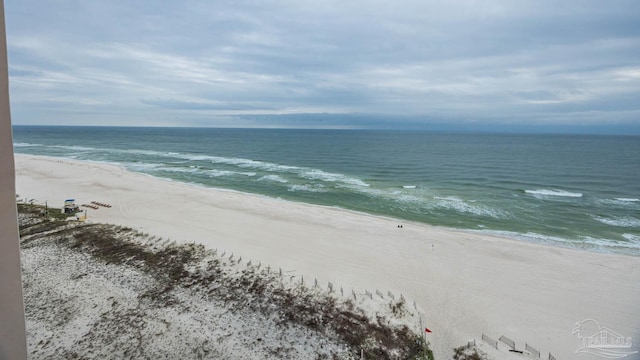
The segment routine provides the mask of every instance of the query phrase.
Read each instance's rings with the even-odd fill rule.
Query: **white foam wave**
[[[585,243],[581,246],[588,247],[588,245],[594,245],[598,248],[606,251],[607,250],[616,248],[635,249],[640,249],[640,242],[634,241],[626,237],[624,238],[630,241],[621,241],[605,239],[594,238],[585,236],[581,238],[582,242]]]
[[[553,189],[538,189],[536,190],[524,190],[524,192],[532,195],[538,197],[547,197],[551,196],[562,197],[566,197],[579,198],[584,195],[581,193],[575,193],[561,190]]]
[[[213,170],[209,170],[203,171],[204,174],[210,177],[214,177],[231,176],[238,174],[238,172],[223,170],[211,169]]]
[[[55,148],[59,148],[77,151],[93,151],[98,150],[98,149],[91,147],[80,146],[74,145],[51,145],[46,147]]]
[[[349,190],[355,191],[372,197],[378,197],[398,202],[415,203],[423,203],[425,198],[415,195],[403,194],[401,190],[395,189],[381,189],[368,186],[350,186],[352,185],[344,186],[336,185],[336,188],[345,188]]]
[[[479,232],[532,242],[574,248],[595,250],[605,252],[617,252],[613,249],[620,248],[640,250],[640,237],[632,234],[623,234],[622,236],[629,241],[620,241],[583,236],[578,239],[571,239],[547,235],[532,232],[522,233],[509,231],[491,230],[469,230],[472,232]]]
[[[638,235],[625,233],[621,235],[629,241],[634,242],[640,244],[640,235]]]
[[[312,192],[321,193],[328,192],[326,188],[320,184],[309,184],[299,185],[295,184],[297,185],[291,185],[288,187],[288,191],[297,192]]]
[[[505,213],[496,209],[489,208],[484,206],[479,206],[471,203],[476,202],[472,200],[466,201],[456,197],[451,196],[447,197],[434,197],[435,200],[439,200],[436,202],[436,206],[456,211],[461,213],[465,213],[482,216],[487,216],[495,218],[501,218],[505,217]]]
[[[129,170],[136,171],[140,171],[140,172],[156,170],[161,167],[165,165],[162,164],[152,163],[123,163],[122,166]],[[110,164],[119,165],[116,163],[112,163]]]
[[[597,216],[593,215],[592,218],[602,223],[613,226],[622,227],[640,227],[640,219],[634,218],[629,216],[621,217],[607,217]]]
[[[636,198],[615,198],[614,200],[621,202],[640,202],[640,199]]]
[[[373,188],[369,186],[356,186],[348,184],[335,184],[334,187],[338,189],[345,189],[367,195],[373,197],[383,197],[391,199],[395,198],[394,197],[394,193],[389,191],[386,189],[381,189]]]
[[[216,164],[220,164],[271,172],[287,173],[294,174],[305,179],[326,182],[332,182],[343,185],[358,187],[369,187],[370,185],[359,179],[342,174],[328,172],[318,169],[299,167],[243,158],[225,157],[207,155],[170,153],[172,157],[193,161],[207,161]],[[280,175],[266,175],[263,180],[268,180],[286,182]],[[161,153],[167,157],[168,153]],[[279,178],[283,180],[275,180]]]
[[[196,168],[188,167],[190,168],[178,167],[159,167],[155,170],[168,172],[187,173],[195,173],[200,171],[200,169]]]
[[[319,169],[307,168],[242,158],[226,157],[196,154],[188,154],[172,152],[163,152],[150,150],[134,149],[102,149],[78,147],[58,146],[76,150],[94,150],[109,151],[119,153],[165,157],[190,161],[207,161],[213,164],[220,164],[271,172],[291,173],[305,179],[327,182],[333,182],[350,186],[363,187],[369,187],[370,185],[360,179],[343,174],[327,172]],[[222,171],[216,170],[209,173],[210,176],[223,176],[238,172],[229,171]],[[256,176],[254,172],[247,172],[246,175],[251,176]]]
[[[201,155],[195,155],[189,156],[181,154],[173,154],[169,156],[171,156],[175,158],[178,158],[190,161],[205,161],[209,160],[209,156]]]
[[[108,149],[111,151],[118,153],[128,153],[138,155],[144,155],[151,156],[164,157],[177,158],[183,160],[188,160],[181,157],[179,153],[171,152],[165,152],[152,150],[130,149]]]
[[[426,207],[432,207],[429,202],[425,197],[417,195],[409,194],[397,194],[393,195],[387,194],[383,197],[391,198],[397,203],[404,209],[408,206],[408,208],[418,208],[418,209]]]
[[[282,183],[288,183],[288,180],[285,179],[280,176],[276,175],[266,175],[259,178],[258,181],[270,181]]]
[[[123,163],[122,165],[126,168],[133,171],[146,172],[154,172],[161,171],[165,172],[184,173],[196,173],[201,172],[201,169],[197,167],[174,167],[166,166],[166,164],[150,163],[139,162],[135,163]],[[118,165],[117,162],[113,164]]]
[[[228,165],[267,171],[295,172],[303,169],[299,167],[284,165],[261,161],[241,158],[224,157],[205,155],[183,154],[175,154],[171,157],[174,157],[192,161],[208,161],[214,164],[219,164]]]
[[[40,144],[22,143],[15,143],[13,144],[14,148],[17,147],[31,147],[44,146]]]
[[[261,161],[241,158],[222,157],[205,155],[198,155],[182,154],[172,156],[195,161],[208,161],[214,164],[221,164],[235,166],[243,168],[248,168],[270,172],[277,172],[292,173],[297,175],[302,178],[327,182],[332,182],[356,186],[369,187],[370,185],[359,179],[342,174],[327,172],[319,169],[307,168]]]
[[[366,187],[371,186],[359,179],[340,174],[326,172],[318,169],[309,169],[299,173],[300,176],[311,180],[317,180],[325,182],[334,182],[352,185]]]
[[[69,150],[76,151],[96,151],[112,153],[120,153],[141,155],[145,155],[166,156],[167,153],[163,152],[153,151],[149,150],[127,149],[105,148],[100,148],[83,146],[73,145],[54,145],[32,144],[22,146],[40,146],[48,148],[52,148]]]
[[[236,158],[215,157],[211,156],[210,159],[212,163],[216,164],[220,164],[233,165],[244,168],[265,169],[265,170],[278,167],[276,166],[278,165],[265,162],[248,159]]]
[[[42,146],[50,148],[54,148],[70,150],[77,151],[97,151],[113,153],[119,153],[139,155],[147,155],[152,156],[182,158],[176,155],[171,155],[176,153],[155,151],[153,150],[131,149],[104,148],[89,147],[85,146],[71,145],[50,145],[32,144],[28,146]]]

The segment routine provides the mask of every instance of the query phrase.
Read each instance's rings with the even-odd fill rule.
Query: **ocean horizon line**
[[[325,131],[362,131],[385,132],[409,132],[443,134],[458,134],[503,135],[537,135],[560,136],[603,136],[640,137],[640,129],[630,131],[626,130],[606,131],[602,132],[599,128],[580,128],[572,127],[560,129],[534,126],[529,128],[515,127],[502,127],[498,126],[487,128],[467,128],[463,126],[443,127],[436,126],[432,127],[405,128],[401,127],[368,127],[346,126],[325,127],[265,126],[255,126],[237,127],[233,126],[173,125],[101,125],[59,124],[55,125],[47,124],[13,124],[12,128],[48,128],[110,128],[115,129],[119,128],[126,129],[203,129],[236,130],[257,130]]]

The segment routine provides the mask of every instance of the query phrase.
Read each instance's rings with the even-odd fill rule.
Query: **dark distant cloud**
[[[640,127],[640,2],[634,1],[432,1],[428,0],[380,1],[195,1],[173,2],[141,1],[63,1],[7,0],[6,6],[12,110],[14,124],[62,124],[216,126],[428,128],[434,124],[504,126],[611,126]]]

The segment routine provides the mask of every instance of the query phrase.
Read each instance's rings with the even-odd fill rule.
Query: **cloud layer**
[[[63,1],[7,0],[6,9],[13,119],[15,124],[162,125],[185,126],[296,126],[295,115],[304,114],[300,127],[322,127],[326,122],[308,119],[331,118],[330,127],[418,127],[434,123],[581,126],[640,126],[640,4],[636,1],[458,1],[257,1],[189,1],[168,3],[152,1]],[[366,116],[376,117],[368,125]]]

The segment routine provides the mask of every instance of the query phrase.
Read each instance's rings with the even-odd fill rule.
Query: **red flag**
[[[425,327],[425,332],[430,333],[432,333],[432,331],[428,328]]]

